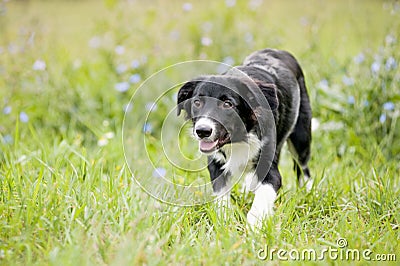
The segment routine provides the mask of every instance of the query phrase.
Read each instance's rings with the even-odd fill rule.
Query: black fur
[[[223,147],[231,143],[248,141],[248,133],[255,134],[262,141],[264,128],[260,127],[263,121],[265,126],[275,124],[276,142],[275,153],[272,154],[267,145],[263,145],[257,155],[249,161],[256,173],[259,182],[272,184],[276,192],[281,186],[281,177],[278,167],[280,152],[284,141],[288,140],[295,151],[294,160],[298,179],[303,174],[310,178],[310,172],[307,164],[310,158],[311,130],[311,109],[302,70],[295,58],[285,51],[266,49],[254,53],[247,57],[242,65],[236,67],[221,75],[202,76],[186,83],[178,92],[178,116],[183,108],[186,112],[186,118],[192,120],[194,124],[201,118],[207,117],[216,124],[213,134],[209,139],[200,139],[206,148],[213,147],[212,141],[217,143],[215,149],[210,152],[208,157],[210,177],[213,183],[214,191],[218,192],[226,186],[231,173],[223,170],[224,162],[217,158],[211,153],[219,153],[219,158],[226,157]],[[272,115],[268,116],[261,102],[268,102]],[[238,75],[238,71],[245,73],[253,82],[249,81]],[[232,108],[224,108],[227,103],[232,104]],[[254,89],[255,84],[259,89]],[[194,106],[195,100],[198,106]]]

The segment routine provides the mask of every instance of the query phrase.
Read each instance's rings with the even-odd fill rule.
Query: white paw
[[[262,184],[256,189],[255,194],[254,200],[252,206],[247,215],[247,219],[248,223],[252,229],[259,228],[262,226],[262,221],[266,218],[272,216],[274,213],[274,203],[277,195],[273,187],[269,184]]]

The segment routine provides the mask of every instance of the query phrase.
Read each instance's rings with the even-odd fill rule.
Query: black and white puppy
[[[193,135],[199,140],[199,148],[201,152],[208,155],[208,168],[214,191],[223,206],[228,206],[230,199],[230,185],[232,178],[246,174],[246,183],[249,189],[255,193],[254,201],[247,216],[248,223],[253,226],[259,225],[263,218],[273,214],[273,209],[278,190],[281,186],[281,177],[278,167],[278,163],[282,146],[286,140],[294,160],[297,176],[300,186],[306,183],[306,189],[310,189],[312,185],[308,163],[310,156],[311,132],[311,108],[302,70],[295,58],[289,52],[271,49],[265,49],[253,53],[245,59],[242,65],[234,67],[221,75],[201,76],[185,83],[178,91],[178,116],[183,108],[186,112],[186,118],[193,121]]]

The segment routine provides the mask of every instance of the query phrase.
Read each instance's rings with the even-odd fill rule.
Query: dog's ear
[[[277,93],[277,87],[275,84],[271,83],[262,82],[262,81],[255,80],[255,82],[262,92],[263,94],[266,98],[272,111],[274,111],[278,108],[279,104]]]
[[[181,111],[184,107],[184,102],[189,99],[192,98],[193,92],[197,85],[200,81],[199,79],[195,79],[197,80],[192,80],[185,83],[180,89],[177,96],[177,115],[179,116],[181,112]]]

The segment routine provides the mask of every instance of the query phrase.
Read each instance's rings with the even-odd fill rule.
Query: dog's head
[[[182,109],[186,111],[186,118],[192,120],[193,124],[193,134],[199,141],[199,148],[201,152],[209,154],[221,148],[226,144],[236,142],[247,141],[247,137],[249,132],[259,127],[259,119],[263,119],[262,110],[270,109],[275,110],[278,106],[278,102],[276,86],[270,83],[264,83],[257,81],[253,81],[237,77],[220,75],[221,76],[204,76],[187,82],[179,89],[177,102],[178,106],[177,113],[180,114]]]

